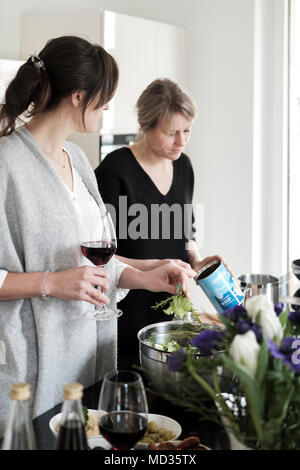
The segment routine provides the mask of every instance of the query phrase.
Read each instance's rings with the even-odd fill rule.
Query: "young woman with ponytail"
[[[41,414],[62,400],[62,390],[65,383],[77,381],[87,387],[100,380],[105,372],[116,369],[117,319],[97,323],[86,316],[89,305],[114,304],[126,295],[128,289],[145,289],[175,293],[178,279],[188,290],[188,278],[195,275],[194,271],[171,262],[153,270],[144,272],[112,258],[104,271],[87,262],[80,252],[80,242],[89,238],[100,222],[103,203],[99,193],[95,176],[86,156],[78,146],[66,140],[73,132],[92,132],[97,130],[100,117],[114,94],[118,83],[118,69],[115,59],[101,47],[78,37],[66,36],[50,40],[37,55],[32,55],[20,68],[6,90],[5,103],[0,108],[0,339],[0,437],[6,422],[10,387],[14,382],[27,382],[31,383],[33,416]],[[94,287],[101,286],[101,292]]]

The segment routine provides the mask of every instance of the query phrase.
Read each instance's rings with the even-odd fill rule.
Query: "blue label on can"
[[[244,299],[244,295],[241,290],[228,271],[222,263],[215,269],[215,271],[208,276],[202,279],[197,279],[196,282],[203,290],[219,314],[242,303]]]

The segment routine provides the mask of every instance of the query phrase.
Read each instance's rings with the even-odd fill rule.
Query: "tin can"
[[[224,264],[216,260],[204,266],[197,274],[195,281],[203,290],[219,314],[221,313],[243,303],[244,299],[244,295],[236,281],[234,280],[229,272],[224,265]]]

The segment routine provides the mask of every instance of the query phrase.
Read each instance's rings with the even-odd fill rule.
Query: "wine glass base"
[[[119,309],[111,309],[107,308],[103,310],[99,309],[101,310],[94,309],[96,310],[87,313],[87,316],[92,319],[96,321],[103,321],[115,319],[119,318],[123,313],[123,311]]]

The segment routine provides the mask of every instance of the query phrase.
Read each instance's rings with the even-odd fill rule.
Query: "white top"
[[[65,186],[70,197],[74,204],[76,213],[80,222],[81,232],[81,241],[84,242],[98,240],[101,232],[100,222],[101,224],[101,214],[100,209],[94,198],[92,197],[82,180],[79,174],[73,166],[72,160],[66,150],[64,149],[69,157],[71,165],[73,177],[73,192],[66,184]]]
[[[4,281],[6,277],[7,273],[8,272],[4,270],[0,270],[0,288],[1,288]]]
[[[98,205],[92,195],[91,195],[79,174],[73,165],[72,160],[68,152],[64,149],[69,158],[72,170],[73,178],[73,191],[65,184],[68,193],[75,207],[75,210],[80,223],[81,231],[81,242],[88,241],[99,240],[99,235],[101,232],[101,227],[98,222],[101,221],[101,213]],[[125,264],[116,259],[117,279],[121,276],[122,272],[128,265]],[[126,295],[128,291],[127,289],[118,289],[116,298],[117,302],[123,299]],[[8,273],[6,270],[0,270],[0,288],[1,288]],[[87,265],[95,266],[88,259],[84,257]]]

